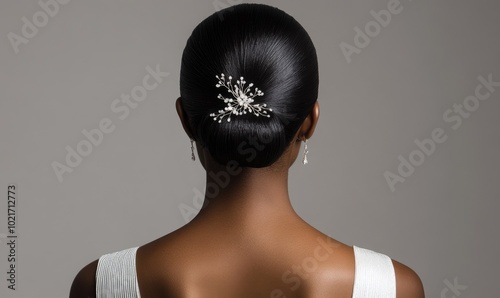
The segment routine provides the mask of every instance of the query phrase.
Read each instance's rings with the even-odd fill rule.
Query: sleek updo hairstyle
[[[222,165],[234,159],[241,167],[251,167],[258,168],[271,165],[279,158],[291,143],[292,139],[305,118],[311,111],[317,99],[319,79],[316,50],[307,32],[293,17],[276,8],[259,4],[240,4],[215,13],[200,23],[193,31],[183,52],[180,77],[181,101],[195,139],[200,144],[207,149],[213,158]],[[265,104],[272,109],[269,117],[258,117],[251,113],[232,116],[230,123],[225,119],[220,123],[209,115],[224,109],[227,105],[218,95],[228,96],[226,88],[215,88],[221,73],[233,77],[232,85],[241,77],[265,93],[255,98],[254,104]],[[250,144],[252,139],[260,144],[254,148]]]

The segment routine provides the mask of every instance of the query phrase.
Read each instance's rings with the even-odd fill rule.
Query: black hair
[[[204,20],[194,29],[187,43],[182,56],[180,79],[181,101],[194,137],[202,146],[206,148],[217,162],[224,164],[232,160],[237,162],[240,166],[258,168],[268,166],[275,162],[287,148],[298,129],[317,101],[319,78],[316,50],[307,32],[294,18],[277,8],[260,4],[239,4],[215,13]],[[227,105],[218,95],[228,96],[224,88],[216,88],[218,78],[222,73],[233,78],[232,84],[241,77],[264,92],[263,96],[255,97],[255,104],[265,104],[273,110],[269,113],[270,117],[258,117],[251,113],[231,117],[230,123],[225,119],[220,123],[209,114],[216,113]],[[259,140],[259,146],[253,150],[253,155],[247,149],[251,138]]]

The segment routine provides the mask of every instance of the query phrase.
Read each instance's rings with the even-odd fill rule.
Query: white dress
[[[386,255],[370,250],[353,246],[355,261],[355,274],[353,292],[352,298],[396,298],[396,282],[394,268],[391,259]],[[136,252],[139,247],[133,247],[128,249],[104,255],[99,258],[96,274],[96,298],[140,298],[140,295],[136,272]]]

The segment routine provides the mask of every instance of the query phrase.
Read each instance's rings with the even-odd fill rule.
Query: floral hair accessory
[[[273,110],[271,108],[267,108],[267,104],[253,104],[255,96],[262,96],[265,94],[256,87],[253,92],[251,91],[252,83],[245,87],[246,82],[243,77],[236,81],[235,85],[231,84],[232,76],[228,77],[229,81],[226,81],[225,75],[222,73],[220,77],[216,75],[218,82],[216,85],[217,88],[224,87],[231,93],[233,98],[227,98],[219,94],[217,98],[224,101],[227,105],[223,110],[219,110],[218,113],[211,113],[210,116],[219,123],[227,116],[227,122],[231,122],[231,116],[236,116],[251,113],[257,116],[271,117],[268,113]]]

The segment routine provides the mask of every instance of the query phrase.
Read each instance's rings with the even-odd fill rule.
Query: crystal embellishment
[[[246,88],[245,86],[246,82],[243,77],[236,81],[236,84],[232,85],[232,76],[228,76],[228,82],[223,72],[220,76],[216,75],[218,81],[216,88],[225,87],[232,96],[232,98],[225,97],[219,94],[217,98],[224,101],[227,105],[223,110],[219,110],[218,113],[211,113],[210,116],[220,124],[225,117],[228,123],[231,121],[231,116],[236,116],[251,113],[258,117],[262,116],[266,117],[270,117],[271,108],[268,108],[266,104],[253,104],[255,97],[264,95],[264,93],[255,86],[254,91],[250,90],[254,86],[251,82]]]

